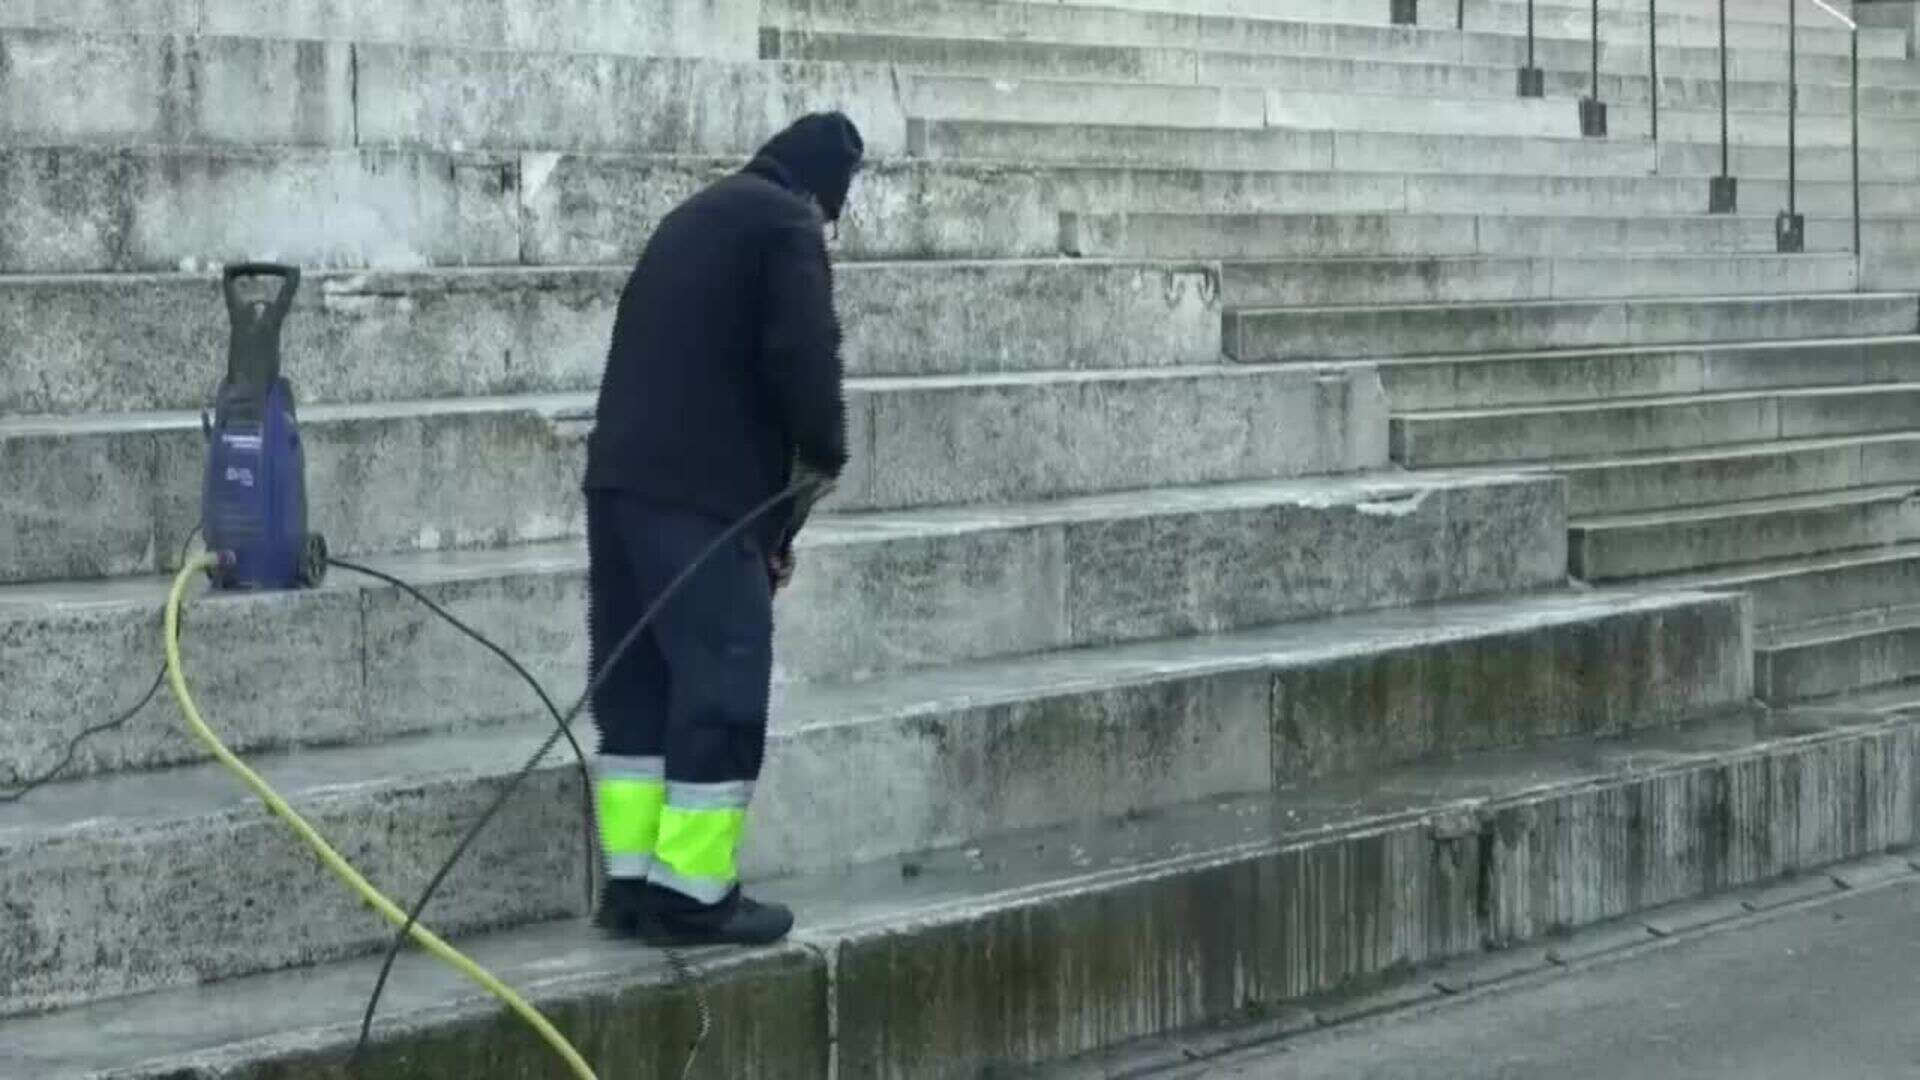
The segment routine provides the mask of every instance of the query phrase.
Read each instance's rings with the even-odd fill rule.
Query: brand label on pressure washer
[[[221,437],[223,444],[235,450],[257,452],[262,448],[263,440],[261,435],[247,435],[223,433]]]

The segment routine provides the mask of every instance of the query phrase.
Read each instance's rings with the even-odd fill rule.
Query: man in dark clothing
[[[744,169],[693,196],[661,221],[620,298],[587,464],[592,663],[595,673],[649,604],[719,534],[798,480],[832,481],[847,463],[840,342],[822,221],[837,221],[864,150],[859,131],[844,115],[807,115],[771,140]],[[792,572],[792,541],[807,516],[805,505],[785,504],[702,565],[608,676],[592,703],[601,737],[595,786],[608,879],[596,918],[609,931],[672,944],[765,943],[783,938],[793,925],[790,911],[742,897],[735,860],[764,752],[772,666],[772,597]]]

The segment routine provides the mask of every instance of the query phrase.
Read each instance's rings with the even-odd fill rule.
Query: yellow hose
[[[202,556],[185,566],[174,580],[167,603],[164,622],[167,678],[189,726],[217,759],[240,778],[272,812],[284,820],[332,872],[396,926],[407,924],[407,913],[372,886],[255,772],[231,752],[201,718],[184,677],[178,641],[179,617],[186,589],[193,576],[218,565],[214,556]],[[412,938],[425,949],[481,985],[521,1017],[564,1059],[574,1075],[582,1080],[598,1080],[590,1065],[554,1026],[509,987],[418,923],[410,928]]]

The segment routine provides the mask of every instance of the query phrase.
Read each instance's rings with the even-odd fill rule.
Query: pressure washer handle
[[[297,267],[280,264],[247,262],[226,266],[222,286],[231,321],[228,379],[234,382],[262,386],[272,383],[280,374],[280,331],[300,285],[301,275]],[[282,280],[281,287],[273,299],[263,305],[247,302],[234,287],[240,279],[271,276]]]

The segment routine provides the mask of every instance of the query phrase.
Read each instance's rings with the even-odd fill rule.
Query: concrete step
[[[1318,624],[929,673],[857,688],[815,688],[781,703],[746,862],[755,876],[822,870],[1027,828],[1122,815],[1452,753],[1660,726],[1748,699],[1751,673],[1743,604],[1732,597],[1553,594],[1473,605],[1383,613]],[[212,765],[62,783],[0,813],[6,889],[17,927],[0,973],[0,1015],[318,961],[367,950],[382,940],[374,919],[324,885],[312,857]],[[528,723],[490,731],[260,757],[257,767],[385,889],[413,896],[435,859],[544,730]],[[454,933],[571,913],[579,907],[578,851],[579,813],[577,772],[556,754],[435,904],[435,926]],[[113,886],[137,861],[150,886],[130,893]],[[852,790],[843,779],[856,772],[882,786]],[[208,701],[211,723],[228,723],[232,712]],[[63,946],[83,934],[87,950]]]
[[[1854,488],[1920,484],[1920,431],[1903,430],[1894,434],[1832,438],[1782,440],[1678,453],[1653,453],[1575,461],[1557,461],[1547,468],[1568,481],[1569,512],[1580,516],[1617,514],[1798,495]]]
[[[1241,362],[1432,356],[1629,346],[1702,345],[1782,339],[1811,339],[1913,334],[1920,312],[1912,294],[1877,294],[1545,301],[1514,304],[1455,304],[1365,307],[1249,308],[1227,311],[1223,333],[1227,354]]]
[[[1216,270],[1201,265],[1048,260],[1044,261],[871,263],[843,266],[836,275],[836,301],[845,329],[843,355],[849,374],[857,377],[1159,368],[1219,364],[1221,323]],[[346,402],[591,390],[597,386],[626,267],[310,273],[289,317],[285,337],[286,369],[305,402]],[[203,408],[224,363],[229,321],[214,277],[199,274],[0,277],[0,415]]]
[[[1396,413],[1392,421],[1393,459],[1410,468],[1550,461],[1559,459],[1893,432],[1920,430],[1920,383],[1886,383],[1863,386],[1824,387],[1591,402],[1553,406],[1428,413]]]
[[[1177,48],[1154,44],[1081,43],[977,34],[963,37],[874,31],[811,31],[768,28],[761,33],[762,58],[893,65],[905,71],[1017,78],[1061,78],[1223,86],[1251,86],[1290,91],[1349,91],[1362,94],[1427,94],[1435,97],[1515,100],[1515,67],[1506,64],[1470,65],[1453,60],[1421,61]],[[1785,113],[1789,103],[1784,65],[1773,75],[1728,83],[1731,108]],[[1661,78],[1660,95],[1662,108],[1718,110],[1721,90],[1716,78]],[[1652,99],[1652,80],[1644,72],[1602,74],[1600,98],[1610,104],[1643,105]],[[1799,108],[1806,114],[1848,115],[1853,101],[1849,84],[1802,84]],[[1900,114],[1920,106],[1920,89],[1900,86],[1864,86],[1860,105],[1865,114]],[[1545,72],[1546,97],[1576,99],[1592,94],[1589,72],[1570,69]]]
[[[1698,573],[1684,574],[1636,582],[1634,588],[1744,592],[1751,598],[1756,627],[1769,630],[1832,621],[1871,611],[1886,611],[1920,605],[1920,544],[1904,543],[1856,551],[1768,561]]]
[[[1224,263],[1220,267],[1223,301],[1230,306],[1252,308],[1373,304],[1429,304],[1663,295],[1668,297],[1782,294],[1850,290],[1856,279],[1856,262],[1849,254],[1757,255],[1647,255],[1627,254],[1560,257],[1486,256],[1374,258],[1333,258]],[[1544,227],[1527,231],[1538,235],[1552,230]]]
[[[1576,578],[1592,582],[1614,581],[1757,561],[1862,549],[1920,539],[1920,503],[1911,484],[1675,510],[1574,519],[1569,526],[1570,570]]]
[[[1633,348],[1408,359],[1382,364],[1380,370],[1394,407],[1401,412],[1480,409],[1603,400],[1813,386],[1920,381],[1920,336],[1738,343],[1707,346]]]
[[[904,145],[905,117],[894,73],[886,68],[691,58],[645,58],[365,44],[333,41],[0,29],[0,136],[13,145],[148,145],[360,147],[428,147],[450,150],[648,151],[657,153],[748,154],[798,113],[814,108],[844,108],[857,117],[871,152],[896,155]]]
[[[1065,373],[850,382],[847,441],[856,456],[828,507],[873,510],[1048,498],[1155,487],[1355,472],[1387,464],[1386,402],[1374,372],[1362,366],[1335,371],[1229,366],[1150,372]],[[338,554],[503,546],[582,535],[580,482],[595,401],[589,395],[548,395],[313,407],[301,417],[312,525]],[[151,413],[0,421],[0,481],[9,512],[0,533],[0,582],[138,572],[179,547],[198,520],[204,438],[198,413]],[[1142,423],[1160,433],[1140,439]],[[96,497],[76,502],[77,489]]]
[[[1278,258],[1478,255],[1548,257],[1565,253],[1658,254],[1724,254],[1774,252],[1774,220],[1757,216],[1611,217],[1505,215],[1144,212],[1120,214],[1067,214],[1062,219],[1062,246],[1070,255],[1123,258],[1217,258],[1243,260]]]
[[[413,269],[426,267],[632,265],[658,221],[679,199],[739,166],[738,158],[373,150],[62,146],[0,149],[0,198],[11,210],[0,224],[0,273],[168,272],[268,256],[311,267]],[[870,162],[855,186],[833,249],[844,260],[1031,258],[1061,253],[1060,213],[1358,214],[1377,213],[1683,217],[1705,209],[1705,184],[1696,178],[1503,176],[1384,173],[1199,171],[1180,168],[1008,167],[987,163],[895,159]],[[1810,183],[1798,193],[1815,249],[1851,250],[1851,188]],[[1876,183],[1862,192],[1876,258],[1911,231],[1878,219],[1920,214],[1920,186]],[[1771,206],[1786,204],[1784,183],[1749,182],[1747,212],[1764,220],[1763,250],[1773,250]],[[1697,281],[1698,267],[1669,277]]]
[[[531,6],[506,0],[382,0],[378,3],[338,3],[331,0],[287,0],[266,5],[246,0],[95,0],[55,3],[40,0],[0,0],[0,29],[88,30],[168,35],[310,39],[527,51],[569,51],[651,56],[680,55],[749,59],[755,55],[760,6],[748,0],[663,0],[638,12],[612,8],[598,0],[559,0]]]
[[[1913,720],[1820,709],[1641,733],[1619,741],[1486,755],[1269,795],[1183,806],[1144,820],[1026,833],[915,859],[909,876],[897,860],[769,886],[802,913],[796,943],[779,949],[695,958],[716,1012],[702,1067],[727,1076],[821,1075],[833,1060],[857,1075],[967,1076],[1036,1066],[1126,1042],[1264,1015],[1338,1015],[1329,993],[1373,988],[1392,974],[1522,944],[1546,944],[1550,932],[1646,930],[1613,920],[1894,851],[1913,840]],[[368,959],[158,994],[12,1022],[0,1065],[49,1080],[104,1074],[155,1080],[221,1067],[287,1075],[345,1069],[362,1000],[378,965]],[[464,943],[480,962],[535,998],[602,1071],[675,1075],[698,1023],[689,996],[654,952],[609,947],[571,920],[476,937]],[[439,1080],[470,1076],[478,1060],[530,1075],[552,1068],[551,1051],[446,967],[418,962],[393,981],[368,1067]]]
[[[1871,610],[1838,621],[1773,630],[1756,641],[1756,691],[1763,700],[1778,706],[1910,682],[1920,675],[1920,609]]]
[[[997,38],[1088,45],[1123,45],[1297,56],[1318,56],[1486,66],[1518,66],[1528,54],[1524,32],[1440,29],[1380,25],[1379,5],[1369,2],[1363,13],[1346,21],[1317,19],[1311,14],[1273,18],[1271,8],[1258,9],[1265,18],[1191,13],[1192,9],[1129,10],[1117,5],[1046,4],[973,0],[917,0],[908,4],[882,0],[793,0],[767,9],[766,22],[771,28],[822,33]],[[1732,78],[1780,78],[1785,69],[1785,32],[1777,26],[1735,20],[1729,23]],[[1873,84],[1915,85],[1920,72],[1905,60],[1905,40],[1895,32],[1875,31],[1863,37],[1862,78]],[[1810,26],[1802,35],[1802,77],[1811,82],[1845,83],[1847,37]],[[1711,41],[1661,42],[1660,59],[1664,75],[1692,78],[1719,77],[1717,23]],[[1578,29],[1566,36],[1543,35],[1536,44],[1536,63],[1549,70],[1584,71],[1591,65],[1590,30]],[[1610,43],[1600,58],[1603,72],[1642,75],[1648,71],[1644,35],[1633,35],[1630,41]]]
[[[1016,165],[1100,164],[1201,169],[1385,172],[1415,174],[1482,174],[1494,163],[1511,175],[1576,177],[1665,175],[1698,178],[1704,206],[1707,178],[1720,174],[1722,153],[1716,137],[1712,144],[1566,138],[1535,138],[1242,128],[1238,129],[1122,124],[1123,114],[1111,113],[1105,123],[1017,123],[915,119],[907,127],[912,154],[938,160],[996,161]],[[1733,146],[1729,164],[1743,185],[1754,180],[1784,180],[1790,171],[1784,147]],[[1862,147],[1861,175],[1869,183],[1909,182],[1920,170],[1920,160],[1912,150]],[[1802,151],[1798,167],[1801,182],[1843,182],[1851,179],[1851,155],[1836,148]],[[1743,205],[1770,209],[1750,194],[1742,198]]]
[[[801,570],[779,603],[775,680],[782,686],[867,679],[940,665],[1205,633],[1546,588],[1565,580],[1565,517],[1560,482],[1550,477],[1443,479],[1389,476],[1199,488],[908,514],[822,516],[800,539]],[[535,703],[512,675],[402,594],[337,571],[316,591],[212,599],[196,607],[189,650],[203,699],[226,714],[236,745],[251,749],[367,742],[394,735],[483,726],[530,715]],[[38,774],[56,762],[69,736],[139,697],[160,661],[161,579],[0,586],[0,664],[14,705],[0,719],[0,773]],[[577,542],[496,551],[377,557],[371,564],[408,581],[517,654],[549,685],[573,694],[585,671],[585,551]],[[74,767],[84,774],[198,760],[199,750],[161,724],[147,722],[88,742]],[[281,649],[302,648],[301,665],[263,683]]]

